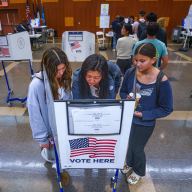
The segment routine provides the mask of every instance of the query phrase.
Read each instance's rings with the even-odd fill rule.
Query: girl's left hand
[[[142,116],[142,112],[135,111],[134,114],[134,116],[141,118]]]

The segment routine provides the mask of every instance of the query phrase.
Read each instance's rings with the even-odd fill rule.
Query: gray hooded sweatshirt
[[[28,110],[29,114],[29,120],[32,131],[33,138],[40,144],[47,144],[49,143],[49,139],[52,135],[51,130],[48,119],[48,109],[46,103],[45,93],[45,89],[42,74],[42,72],[38,72],[40,73],[36,73],[34,77],[29,86],[28,92],[27,103]],[[58,99],[64,100],[71,99],[71,92],[66,92],[64,89],[62,92],[62,97]],[[58,90],[59,92],[62,90]]]

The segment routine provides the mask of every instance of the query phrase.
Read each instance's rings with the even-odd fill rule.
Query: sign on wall
[[[8,0],[1,0],[0,3],[0,7],[7,7],[8,5]]]

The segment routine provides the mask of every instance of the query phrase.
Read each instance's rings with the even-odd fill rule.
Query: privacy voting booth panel
[[[128,144],[135,102],[135,101],[96,100],[82,100],[60,101],[54,101],[52,95],[46,74],[44,74],[44,79],[45,83],[47,106],[48,104],[49,121],[54,137],[58,153],[59,153],[60,164],[62,169],[71,168],[117,168],[122,169],[124,165],[125,160],[128,147]]]
[[[31,60],[32,62],[32,54],[30,40],[28,32],[24,31],[26,32],[14,33],[16,34],[11,34],[4,36],[0,36],[0,60],[4,61],[11,60]]]
[[[85,31],[65,31],[62,35],[62,48],[63,50],[67,55],[70,62],[82,62],[90,55],[95,53],[95,35],[96,34]]]

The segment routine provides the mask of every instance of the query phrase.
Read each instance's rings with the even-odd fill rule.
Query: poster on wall
[[[109,13],[109,4],[101,4],[101,14],[99,15],[103,16],[107,16]]]
[[[100,16],[100,28],[106,29],[104,28],[109,28],[110,22],[110,16]]]
[[[0,3],[0,7],[7,7],[8,5],[8,0],[1,0]]]

